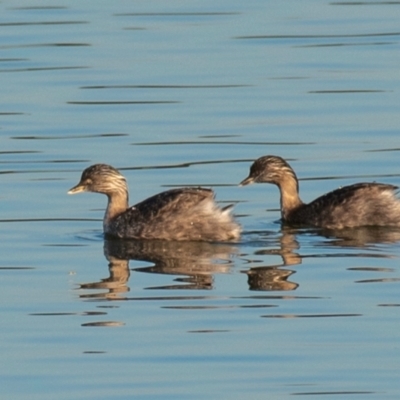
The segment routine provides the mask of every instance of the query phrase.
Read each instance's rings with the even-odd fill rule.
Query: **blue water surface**
[[[308,230],[283,230],[279,223],[279,193],[273,185],[236,186],[246,176],[252,160],[269,153],[287,158],[300,178],[300,192],[305,202],[337,187],[359,181],[381,181],[400,185],[399,150],[399,4],[395,2],[235,1],[63,1],[52,3],[4,0],[0,5],[0,94],[0,214],[2,313],[0,378],[2,397],[16,399],[231,399],[340,398],[397,399],[399,395],[400,232],[384,230],[328,235]],[[124,246],[104,241],[101,224],[107,199],[98,195],[67,196],[68,189],[77,183],[83,169],[97,161],[117,166],[129,181],[131,204],[168,188],[197,184],[213,188],[221,205],[235,203],[235,216],[244,229],[241,242],[232,244],[136,243]]]

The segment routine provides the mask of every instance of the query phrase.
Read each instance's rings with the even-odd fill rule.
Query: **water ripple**
[[[78,135],[64,135],[56,136],[52,135],[46,136],[31,136],[33,135],[25,136],[11,136],[11,139],[22,140],[49,140],[72,139],[77,139],[103,137],[116,137],[129,136],[128,134],[122,133],[105,133],[103,134],[92,134],[84,135],[86,134]]]
[[[115,14],[113,15],[118,17],[133,16],[143,17],[154,16],[159,16],[168,17],[183,16],[181,17],[190,16],[222,16],[239,15],[242,13],[236,12],[145,12],[143,13],[125,13]]]
[[[90,22],[86,21],[40,21],[36,22],[6,22],[0,23],[0,27],[17,26],[35,26],[40,25],[38,26],[53,25],[72,25],[83,24],[87,24]]]
[[[141,100],[137,101],[68,101],[67,104],[76,105],[130,105],[128,104],[137,105],[158,104],[176,104],[181,103],[180,101],[168,100],[160,100],[150,101]]]
[[[313,395],[342,395],[352,395],[369,394],[373,394],[376,392],[370,391],[322,391],[318,391],[314,392],[305,392],[291,393],[291,395],[304,395],[308,396]]]
[[[377,6],[388,5],[399,5],[400,1],[373,1],[369,2],[363,1],[356,1],[352,2],[333,2],[329,3],[330,5],[349,6],[369,6],[373,5],[374,6],[379,5]]]
[[[400,32],[380,32],[376,33],[372,33],[352,34],[322,34],[312,35],[308,34],[304,35],[262,35],[240,36],[234,37],[234,39],[268,39],[276,40],[277,39],[312,39],[349,38],[360,38],[379,37],[400,36]]]
[[[30,67],[22,68],[2,69],[0,71],[1,73],[12,72],[26,72],[47,71],[68,70],[70,70],[85,69],[90,67],[84,66],[62,66],[58,67]]]
[[[321,90],[309,91],[306,93],[315,94],[343,94],[352,93],[350,94],[357,93],[381,93],[392,92],[387,90],[371,89],[341,89],[339,90]]]
[[[260,317],[265,318],[280,318],[285,319],[304,318],[321,318],[342,317],[356,317],[364,315],[362,314],[348,313],[350,314],[285,314],[267,315],[263,315]]]
[[[180,85],[174,84],[176,85],[101,85],[83,86],[79,89],[214,89],[231,88],[250,87],[253,85],[239,84],[228,84],[224,85],[220,84],[210,85]]]

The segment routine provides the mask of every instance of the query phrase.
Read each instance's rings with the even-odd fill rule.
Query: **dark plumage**
[[[168,190],[151,197],[131,207],[128,206],[128,187],[125,179],[116,168],[104,164],[96,164],[84,170],[79,183],[67,193],[73,194],[85,191],[102,193],[108,196],[108,203],[103,222],[104,233],[108,236],[127,239],[156,239],[185,241],[237,241],[240,236],[240,227],[233,219],[230,213],[233,205],[220,209],[214,199],[214,194],[212,190],[203,188],[184,188]]]
[[[400,202],[396,195],[398,187],[390,184],[374,183],[359,183],[339,188],[320,197],[308,204],[304,204],[299,197],[299,189],[297,176],[288,163],[282,158],[275,156],[265,156],[256,160],[251,166],[249,176],[239,184],[246,185],[253,183],[271,183],[277,185],[280,191],[281,215],[283,222],[298,226],[309,226],[333,229],[339,229],[348,227],[369,226],[389,226],[400,227]]]

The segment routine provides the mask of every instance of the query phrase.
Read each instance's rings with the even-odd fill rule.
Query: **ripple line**
[[[286,319],[305,318],[315,318],[346,317],[358,317],[364,315],[362,314],[278,314],[274,315],[263,315],[260,317],[265,318],[279,318]]]
[[[253,85],[239,84],[228,84],[222,85],[215,84],[217,85],[103,85],[83,86],[79,89],[209,89],[231,88],[250,87]]]
[[[350,94],[357,93],[383,93],[388,92],[387,90],[371,89],[349,89],[347,90],[321,90],[309,91],[306,93],[313,94],[341,94],[352,93]]]
[[[67,70],[84,69],[89,68],[90,67],[82,66],[69,66],[65,67],[29,67],[25,68],[5,69],[0,69],[1,74],[2,73],[9,72],[26,72],[47,71]]]
[[[67,104],[76,105],[127,105],[131,104],[134,105],[161,104],[175,104],[182,103],[179,101],[172,101],[166,100],[168,101],[68,101]]]
[[[294,39],[313,39],[336,38],[352,38],[375,37],[400,36],[400,32],[383,32],[383,33],[347,34],[331,34],[309,35],[261,35],[243,36],[239,36],[233,38],[235,39]]]
[[[142,17],[153,16],[163,16],[167,17],[180,16],[224,16],[235,15],[239,15],[242,13],[236,12],[152,12],[147,12],[145,13],[125,13],[115,14],[113,15],[117,17],[134,16]]]
[[[74,222],[79,221],[85,221],[85,222],[89,221],[93,222],[94,221],[100,221],[100,219],[82,218],[27,218],[23,219],[0,219],[0,223],[31,222],[61,222],[70,221]]]
[[[0,23],[0,27],[15,26],[28,26],[47,25],[67,25],[82,24],[86,24],[89,22],[87,21],[43,21],[39,22],[8,22]]]
[[[207,144],[205,145],[214,144],[219,144],[224,145],[228,144],[249,145],[274,145],[278,146],[283,145],[313,145],[317,143],[313,142],[267,142],[269,141],[261,142],[237,141],[170,141],[166,142],[146,142],[132,143],[132,145],[141,146],[153,146],[180,145]],[[247,161],[254,161],[254,159],[250,159]]]
[[[353,395],[366,394],[372,394],[376,392],[366,391],[328,391],[326,392],[305,392],[291,393],[291,395],[308,395],[306,396],[313,395],[348,395],[355,394]]]

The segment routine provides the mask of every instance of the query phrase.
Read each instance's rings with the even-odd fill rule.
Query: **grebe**
[[[308,204],[303,203],[299,196],[299,186],[297,176],[289,164],[282,157],[268,155],[257,159],[251,166],[249,176],[240,183],[241,187],[253,183],[271,183],[277,185],[280,191],[280,205],[282,222],[292,225],[318,227],[332,229],[338,229],[365,226],[383,226],[400,227],[400,202],[396,195],[398,187],[390,184],[374,183],[359,183],[339,188],[320,197]]]
[[[155,239],[185,241],[206,241],[210,242],[231,241],[237,241],[240,236],[240,227],[231,216],[232,204],[223,208],[219,208],[214,199],[214,194],[212,190],[203,188],[182,188],[169,190],[153,196],[131,207],[128,206],[128,189],[126,180],[117,169],[105,164],[95,164],[84,170],[79,183],[68,191],[68,195],[87,191],[106,194],[108,198],[108,203],[103,222],[103,228],[106,236],[126,239]]]

